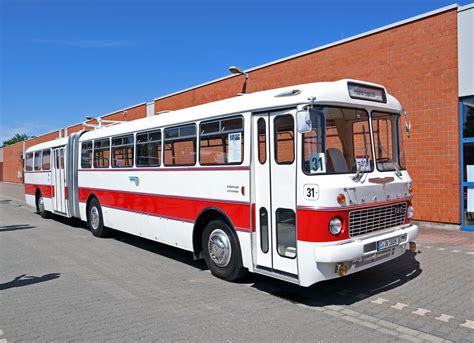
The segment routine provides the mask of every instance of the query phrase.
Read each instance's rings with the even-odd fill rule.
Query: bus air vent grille
[[[404,225],[407,207],[406,203],[395,204],[386,206],[356,210],[349,213],[349,231],[350,237],[354,237],[402,225]]]

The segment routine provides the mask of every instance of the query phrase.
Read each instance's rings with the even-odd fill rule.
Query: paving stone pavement
[[[20,341],[181,341],[306,341],[339,342],[445,341],[474,342],[474,259],[473,234],[450,231],[443,240],[444,231],[424,229],[417,254],[408,253],[388,263],[341,279],[324,282],[305,288],[257,275],[250,275],[236,283],[225,282],[212,276],[203,261],[193,261],[190,253],[118,232],[108,239],[95,239],[80,221],[58,218],[43,220],[21,201],[17,188],[0,184],[0,343]]]

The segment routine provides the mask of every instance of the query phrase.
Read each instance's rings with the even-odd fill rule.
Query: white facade
[[[458,8],[458,71],[459,93],[459,97],[474,95],[474,3],[464,6]]]

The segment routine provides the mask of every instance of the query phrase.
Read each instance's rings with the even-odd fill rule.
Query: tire
[[[39,193],[37,199],[36,204],[39,215],[40,214],[42,218],[46,219],[51,217],[51,212],[45,210],[44,205],[44,198],[43,198],[41,193]]]
[[[90,230],[94,236],[99,237],[107,237],[111,231],[103,225],[103,217],[101,208],[100,203],[97,198],[93,198],[89,204],[87,216],[87,223]]]
[[[203,232],[202,241],[203,252],[205,260],[212,274],[217,277],[229,281],[234,281],[240,278],[246,273],[246,269],[243,267],[240,247],[239,245],[237,236],[233,230],[224,222],[220,220],[214,220],[207,224]]]

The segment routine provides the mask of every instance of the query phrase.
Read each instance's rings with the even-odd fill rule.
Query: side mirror
[[[309,111],[307,110],[302,110],[298,112],[297,113],[297,129],[299,133],[306,133],[311,131],[312,129],[312,125]]]
[[[411,124],[409,120],[408,113],[406,110],[403,110],[403,113],[405,117],[405,128],[407,136],[408,137],[410,137],[411,129]]]

